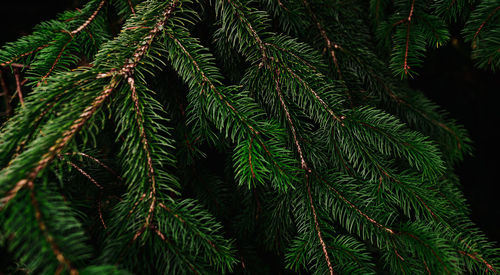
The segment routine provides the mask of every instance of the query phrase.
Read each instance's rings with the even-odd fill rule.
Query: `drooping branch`
[[[71,153],[65,153],[65,155],[79,155],[83,157],[87,158],[93,161],[114,175],[121,181],[122,179],[117,173],[117,172],[112,169],[107,165],[100,160],[92,156],[82,152],[73,152]]]
[[[293,122],[281,91],[280,82],[280,72],[279,68],[275,68],[275,74],[273,74],[273,78],[275,83],[275,91],[277,92],[279,100],[280,100],[281,106],[284,112],[291,131],[294,142],[295,145],[300,158],[301,164],[301,168],[307,173],[311,172],[305,160],[301,146],[298,140],[298,138],[295,127]]]
[[[309,201],[310,205],[313,215],[315,227],[322,249],[330,274],[331,275],[336,274],[331,263],[327,249],[326,243],[324,242],[320,228],[320,227],[316,211],[314,205],[312,197],[310,185],[309,180],[309,174],[306,174],[306,182]]]
[[[16,85],[16,92],[19,99],[19,101],[22,107],[24,107],[24,100],[21,87],[22,85],[20,79],[20,74],[18,68],[14,68],[14,74]]]
[[[80,26],[71,32],[72,37],[73,36],[80,32],[88,26],[94,19],[103,6],[105,4],[106,0],[102,0],[99,4],[97,8],[85,22]]]
[[[77,119],[72,124],[62,135],[53,146],[50,147],[47,153],[45,153],[35,167],[27,174],[25,178],[17,182],[13,189],[10,190],[4,198],[0,199],[0,203],[6,204],[13,198],[14,198],[19,190],[25,186],[33,184],[34,181],[40,172],[46,168],[49,163],[60,153],[74,136],[81,128],[95,113],[109,96],[119,83],[117,79],[113,78],[111,82],[93,101],[91,105],[87,106]]]
[[[404,68],[405,75],[407,75],[410,68],[410,67],[408,64],[408,58],[410,34],[410,29],[412,17],[413,16],[415,0],[412,0],[411,6],[408,18],[406,20],[407,26],[406,41],[405,52],[403,70]]]
[[[39,203],[35,195],[34,188],[34,183],[29,183],[31,202],[34,208],[35,212],[35,217],[38,223],[39,227],[47,242],[51,248],[57,260],[62,266],[66,266],[68,268],[71,275],[79,275],[78,270],[74,268],[72,264],[69,260],[61,251],[55,241],[53,236],[48,232],[47,226],[44,221],[41,212]]]
[[[381,224],[374,219],[369,216],[365,213],[358,207],[342,195],[339,191],[329,184],[323,179],[320,176],[316,175],[319,180],[321,181],[331,190],[345,203],[350,207],[355,210],[358,214],[377,227],[387,232],[392,235],[395,235],[396,233],[394,230],[387,227]]]
[[[341,123],[342,127],[343,125],[342,120],[345,119],[345,116],[338,117],[328,105],[317,93],[317,92],[312,89],[307,82],[306,82],[298,75],[292,70],[288,67],[286,67],[287,70],[292,76],[294,78],[300,83],[304,86],[305,89],[311,93],[314,97],[321,105],[332,117],[334,119]]]
[[[96,180],[80,167],[78,166],[74,163],[70,161],[65,159],[60,155],[58,155],[58,158],[66,162],[67,163],[79,172],[95,185],[97,187],[100,189],[103,189],[103,186],[99,184]]]
[[[97,8],[85,22],[81,25],[69,33],[71,38],[70,40],[77,34],[83,30],[94,20],[98,13],[106,2],[106,0],[102,0],[98,6]],[[10,65],[20,59],[30,55],[39,51],[49,46],[56,41],[52,39],[52,41],[44,45],[40,46],[33,50],[22,54],[8,61],[1,63],[0,62],[0,67],[4,67],[5,66]],[[68,41],[59,54],[51,69],[47,75],[52,71],[55,66],[60,58],[64,49],[67,45],[70,42]]]
[[[44,45],[40,46],[33,50],[22,54],[8,61],[1,63],[0,64],[1,67],[4,67],[11,64],[11,63],[15,62],[20,59],[30,55],[43,49],[49,46],[51,42],[52,43],[56,41],[52,41]]]
[[[97,74],[97,78],[102,78],[111,77],[109,84],[104,89],[93,101],[90,105],[86,107],[80,115],[55,143],[42,157],[35,167],[27,174],[25,178],[17,182],[13,189],[10,190],[4,198],[0,199],[0,203],[6,204],[14,197],[20,189],[27,185],[32,184],[35,179],[38,175],[65,147],[74,136],[82,127],[100,108],[103,103],[112,93],[119,84],[122,76],[129,76],[145,55],[157,34],[161,32],[165,23],[171,16],[178,2],[177,0],[173,0],[164,12],[161,18],[147,36],[143,39],[144,43],[140,43],[141,46],[135,50],[132,57],[118,71],[112,70],[106,73]]]
[[[0,93],[0,96],[2,96],[4,97],[5,109],[5,114],[8,118],[11,114],[12,110],[12,108],[10,104],[10,95],[8,87],[5,81],[3,73],[0,68],[0,86],[2,89],[2,93]]]
[[[151,188],[149,196],[151,199],[151,203],[148,211],[148,215],[145,222],[144,227],[146,227],[150,224],[152,217],[156,204],[156,183],[155,170],[153,166],[153,160],[151,154],[149,143],[145,129],[144,122],[137,93],[133,76],[129,75],[127,79],[131,92],[131,97],[134,104],[137,125],[140,133],[141,141],[146,157],[148,169],[148,174],[149,180],[151,184]]]
[[[242,8],[237,5],[231,0],[227,0],[228,3],[233,6],[236,12],[235,14],[240,21],[241,22],[246,26],[250,34],[255,40],[260,50],[262,57],[262,63],[258,66],[268,66],[268,59],[266,47],[262,40],[251,24],[245,16],[239,13],[242,13],[241,9]]]
[[[499,10],[500,10],[500,6],[498,6],[492,11],[491,11],[487,17],[482,23],[475,33],[473,39],[477,39],[476,38],[481,31],[492,16]]]
[[[494,274],[498,274],[499,273],[495,270],[493,266],[481,257],[479,256],[474,253],[473,254],[460,250],[458,252],[463,255],[467,256],[474,260],[482,263],[486,266],[487,270],[489,270],[493,272]]]
[[[324,41],[329,52],[333,62],[336,68],[340,79],[342,79],[342,75],[338,61],[336,55],[334,48],[335,49],[339,48],[340,46],[332,42],[328,36],[324,28],[310,6],[309,2],[307,0],[303,0],[303,4],[304,4],[316,25]]]

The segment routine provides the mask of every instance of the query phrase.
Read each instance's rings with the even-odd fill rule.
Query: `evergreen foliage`
[[[449,25],[464,24],[463,35],[472,45],[472,57],[480,69],[500,69],[500,6],[497,0],[407,0],[335,1],[313,0],[88,0],[80,10],[63,13],[53,20],[39,24],[32,33],[0,48],[0,65],[25,74],[30,91],[0,129],[0,241],[16,261],[6,271],[39,274],[260,274],[286,272],[321,274],[430,274],[499,273],[500,252],[468,218],[469,211],[453,167],[472,151],[467,131],[450,118],[445,111],[400,79],[415,75],[414,68],[422,64],[427,49],[449,43]]]

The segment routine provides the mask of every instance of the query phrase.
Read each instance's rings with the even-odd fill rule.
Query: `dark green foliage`
[[[31,90],[0,129],[0,241],[15,260],[6,272],[92,274],[280,274],[287,272],[321,274],[437,274],[498,273],[499,252],[468,219],[468,208],[452,167],[472,151],[467,131],[419,91],[412,90],[400,78],[414,75],[414,68],[422,65],[427,49],[446,44],[450,39],[449,25],[465,23],[464,38],[472,44],[472,57],[480,68],[496,70],[500,67],[500,7],[497,1],[440,0],[424,1],[409,0],[335,1],[312,0],[260,1],[220,0],[208,1],[174,0],[90,0],[80,10],[63,13],[57,19],[39,24],[31,34],[0,48],[0,66],[22,69]]]

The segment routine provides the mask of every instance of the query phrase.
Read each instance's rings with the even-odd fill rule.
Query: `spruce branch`
[[[58,158],[65,161],[67,163],[85,177],[97,187],[97,188],[102,189],[103,189],[103,186],[99,184],[96,180],[81,168],[74,163],[68,160],[66,160],[60,155],[58,155]]]
[[[306,0],[301,1],[303,2],[316,25],[321,35],[325,42],[328,51],[337,70],[340,79],[342,79],[342,73],[341,73],[339,64],[334,49],[337,49],[341,47],[331,41],[319,20],[313,11],[308,1]]]
[[[80,26],[74,30],[70,32],[70,33],[72,37],[80,32],[86,28],[94,19],[102,8],[106,2],[106,0],[102,0],[99,4],[95,11],[91,14],[89,18]]]
[[[27,185],[31,185],[40,172],[60,153],[73,137],[81,128],[95,113],[118,85],[120,81],[119,76],[130,74],[144,56],[147,50],[155,37],[161,30],[166,21],[170,17],[172,12],[175,7],[176,0],[165,11],[161,18],[147,36],[143,38],[144,44],[137,48],[128,62],[123,65],[119,70],[111,70],[105,73],[101,73],[96,76],[98,78],[103,78],[112,76],[109,82],[93,101],[90,105],[86,107],[76,120],[74,120],[70,127],[64,132],[41,158],[31,171],[27,173],[26,177],[18,181],[15,185],[0,201],[4,205],[8,203],[17,193],[20,189]]]
[[[423,63],[427,48],[443,45],[450,37],[448,30],[458,22],[465,22],[464,35],[472,44],[472,57],[480,67],[498,68],[498,2],[485,0],[475,6],[468,0],[434,0],[430,2],[409,0],[381,0],[327,3],[323,0],[282,1],[262,0],[218,0],[214,2],[183,0],[90,0],[81,10],[66,12],[36,27],[34,33],[0,48],[0,66],[9,68],[12,75],[0,74],[0,96],[22,102],[11,117],[12,105],[6,106],[6,122],[0,130],[0,238],[17,265],[32,273],[109,274],[206,274],[290,272],[320,274],[422,274],[497,273],[500,251],[470,222],[467,204],[453,166],[472,150],[467,131],[432,101],[393,75],[407,76]],[[111,37],[117,23],[122,30]]]
[[[317,232],[318,238],[322,247],[323,253],[329,269],[331,275],[336,274],[332,266],[325,242],[323,239],[318,220],[315,207],[314,207],[309,180],[309,175],[310,174],[306,173],[306,183],[310,206],[313,214],[314,220],[315,228]]]
[[[35,194],[33,183],[29,184],[31,202],[35,210],[35,217],[39,225],[39,227],[43,234],[46,240],[49,244],[56,258],[60,263],[60,265],[55,273],[60,273],[65,265],[69,270],[71,275],[78,275],[78,271],[73,267],[71,263],[63,254],[60,250],[58,246],[55,242],[53,236],[51,236],[47,229],[45,222],[43,220],[41,211],[40,206]]]
[[[487,18],[483,21],[474,34],[473,39],[473,40],[476,39],[479,34],[486,24],[495,13],[499,10],[500,10],[500,6],[498,6],[492,11],[488,14]]]

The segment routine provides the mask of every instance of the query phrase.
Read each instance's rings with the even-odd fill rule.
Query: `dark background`
[[[500,243],[500,219],[497,210],[500,195],[497,191],[499,168],[497,158],[500,154],[500,130],[500,74],[475,69],[470,59],[470,50],[467,44],[461,39],[458,31],[452,31],[452,43],[438,49],[429,51],[423,68],[419,70],[419,75],[410,81],[411,86],[421,90],[431,99],[450,112],[451,116],[456,119],[468,129],[475,148],[473,157],[468,157],[456,168],[461,180],[465,195],[469,202],[473,220],[482,228],[490,240]],[[30,1],[9,1],[3,0],[0,6],[0,45],[31,32],[33,26],[42,21],[54,18],[57,13],[73,8],[77,8],[76,1],[58,0],[34,2]]]

